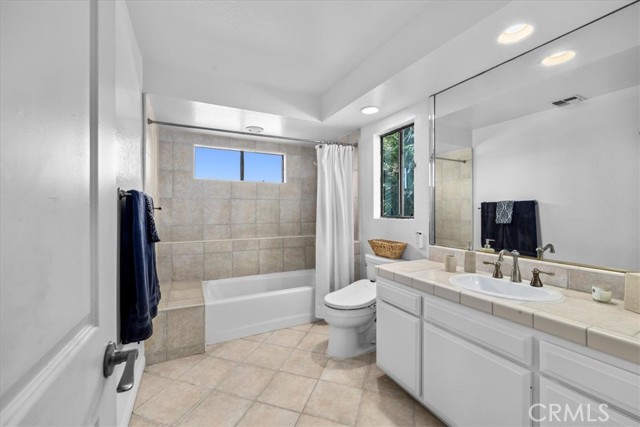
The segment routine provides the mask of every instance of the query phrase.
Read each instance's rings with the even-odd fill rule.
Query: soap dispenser
[[[476,255],[473,249],[472,243],[470,240],[468,243],[467,249],[464,254],[464,271],[468,273],[476,273]]]
[[[495,249],[491,247],[490,241],[491,242],[496,241],[493,239],[485,239],[485,245],[479,250],[486,253],[495,253]]]

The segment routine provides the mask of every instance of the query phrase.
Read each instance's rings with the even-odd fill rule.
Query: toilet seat
[[[324,304],[328,307],[339,310],[354,310],[367,307],[375,303],[376,297],[376,283],[367,279],[361,279],[339,290],[326,295],[324,299]]]

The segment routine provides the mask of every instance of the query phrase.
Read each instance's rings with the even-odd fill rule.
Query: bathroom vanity
[[[442,263],[423,260],[379,267],[377,289],[377,365],[390,377],[446,423],[453,426],[566,426],[570,425],[635,426],[640,425],[640,339],[612,332],[605,347],[600,340],[598,325],[590,325],[546,312],[544,305],[555,304],[555,312],[563,304],[570,314],[586,309],[593,310],[589,315],[597,319],[597,310],[606,308],[582,298],[579,292],[557,288],[564,296],[564,301],[553,303],[515,303],[456,288],[448,280],[456,274],[444,272]],[[640,329],[640,315],[620,313],[628,330]],[[528,286],[521,283],[512,286]]]

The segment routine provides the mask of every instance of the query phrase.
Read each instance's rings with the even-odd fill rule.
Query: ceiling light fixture
[[[511,26],[504,30],[497,39],[498,43],[503,44],[511,44],[516,43],[526,38],[532,34],[535,28],[532,25],[524,23],[520,23]]]
[[[259,126],[247,126],[245,129],[249,132],[258,134],[263,132],[264,130],[265,129]]]
[[[547,66],[553,66],[561,64],[567,62],[571,60],[576,56],[576,52],[571,50],[566,50],[564,51],[560,51],[546,57],[541,61],[542,65]]]
[[[361,113],[368,115],[377,113],[378,111],[379,113],[379,108],[375,106],[367,106],[360,109]]]

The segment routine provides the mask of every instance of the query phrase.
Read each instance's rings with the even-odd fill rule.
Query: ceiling
[[[370,1],[181,1],[126,0],[143,61],[143,86],[148,95],[157,120],[236,130],[252,125],[262,126],[268,134],[313,139],[332,139],[426,99],[428,95],[562,34],[625,4],[630,1],[579,1],[529,2],[494,0]],[[501,30],[521,20],[534,23],[536,30],[530,38],[515,46],[498,46],[494,39]],[[364,116],[358,110],[368,104],[378,105],[382,110],[376,115]]]

